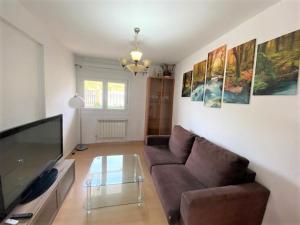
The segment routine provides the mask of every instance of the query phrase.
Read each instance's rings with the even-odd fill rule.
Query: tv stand
[[[13,214],[26,213],[33,213],[33,218],[26,220],[22,220],[22,225],[50,225],[53,221],[67,194],[75,180],[75,161],[72,159],[67,159],[60,162],[54,167],[57,171],[57,175],[53,182],[44,193],[41,194],[33,200],[25,204],[20,204],[15,207],[10,214],[0,224],[0,225],[4,225],[4,221],[8,218]],[[33,196],[32,194],[28,196]],[[48,184],[44,186],[48,186]]]
[[[21,202],[19,203],[23,204],[27,203],[33,200],[38,197],[50,188],[50,186],[54,183],[57,178],[58,174],[58,170],[55,168],[53,168],[49,171],[47,171],[42,174],[30,187],[30,188],[25,191],[21,198]]]

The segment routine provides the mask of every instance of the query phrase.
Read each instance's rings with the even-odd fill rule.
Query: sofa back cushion
[[[191,151],[192,146],[196,135],[186,130],[180,126],[179,125],[175,125],[173,129],[172,133],[170,137],[169,144],[169,148],[172,153],[183,163],[185,163]]]
[[[241,181],[243,176],[245,176],[249,162],[248,160],[236,154],[218,146],[203,138],[197,137],[193,145],[191,154],[189,156],[186,163],[186,167],[189,171],[192,174],[204,185],[207,187],[214,187],[230,185],[237,184]]]

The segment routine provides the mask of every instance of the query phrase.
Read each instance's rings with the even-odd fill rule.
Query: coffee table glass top
[[[136,153],[132,155],[119,155],[99,156],[94,158],[92,162],[87,176],[85,182],[85,186],[91,186],[93,187],[110,185],[117,184],[129,183],[133,183],[144,180],[144,177],[139,157]]]
[[[92,209],[102,207],[136,203],[141,204],[143,201],[143,195],[142,184],[144,180],[144,176],[139,156],[136,153],[131,155],[120,155],[98,156],[93,159],[86,177],[84,183],[87,193],[87,200],[85,206],[88,212]]]

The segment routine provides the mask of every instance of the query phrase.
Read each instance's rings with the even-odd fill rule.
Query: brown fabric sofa
[[[171,136],[148,136],[144,150],[144,155],[167,218],[170,224],[193,225],[260,225],[262,222],[270,192],[263,186],[255,181],[255,173],[248,168],[249,161],[245,158],[216,145],[205,139],[197,136],[186,130],[180,126],[175,126],[172,132]]]

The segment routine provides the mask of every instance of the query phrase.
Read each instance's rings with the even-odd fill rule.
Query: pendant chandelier
[[[150,67],[151,61],[146,59],[142,61],[142,57],[143,53],[142,54],[140,47],[139,49],[138,35],[140,31],[140,28],[134,28],[135,35],[134,38],[134,46],[130,54],[131,59],[129,60],[126,58],[121,59],[121,64],[124,69],[134,73],[135,76],[138,73],[143,73],[141,74],[147,73],[148,68]]]

